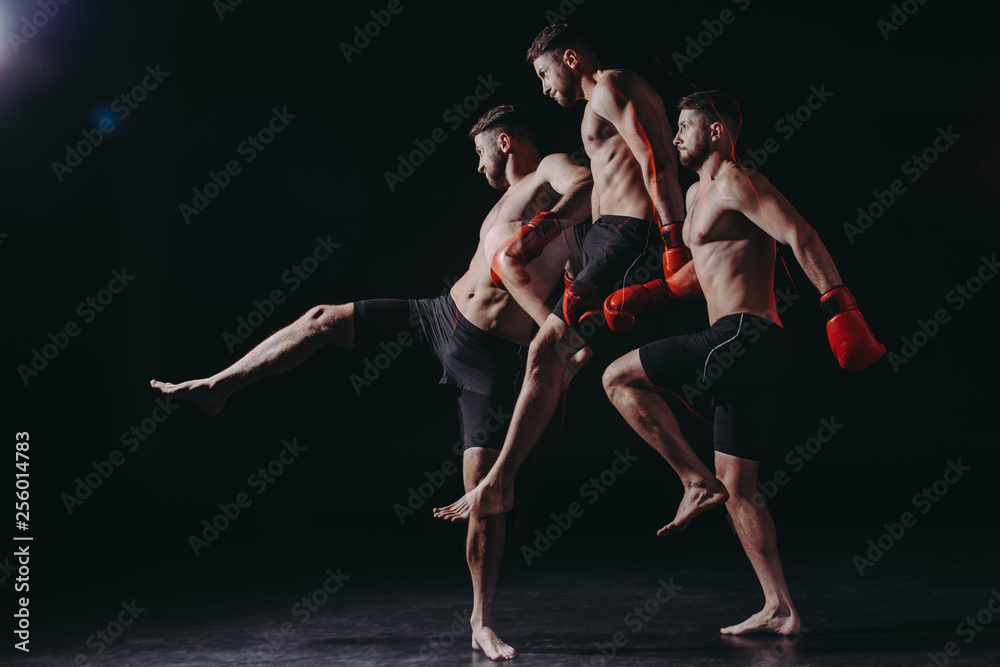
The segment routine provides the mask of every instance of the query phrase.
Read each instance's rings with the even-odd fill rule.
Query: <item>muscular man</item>
[[[669,274],[686,261],[679,236],[683,218],[683,197],[677,181],[676,151],[670,142],[672,131],[661,100],[649,84],[630,71],[606,68],[583,38],[564,22],[544,28],[526,54],[542,83],[543,93],[565,107],[587,99],[581,131],[594,179],[592,210],[596,220],[589,226],[579,226],[586,263],[552,313],[523,293],[517,276],[527,269],[522,257],[503,248],[493,263],[515,297],[542,326],[530,345],[526,376],[499,459],[481,483],[451,506],[433,511],[437,517],[462,522],[474,513],[481,516],[507,511],[513,506],[513,483],[517,471],[556,409],[563,386],[575,366],[589,358],[594,332],[605,325],[601,313],[604,299],[620,284],[650,243],[657,243],[657,219],[674,266],[664,267]]]
[[[681,478],[686,491],[674,520],[659,531],[660,535],[682,530],[697,514],[724,503],[765,593],[765,608],[742,623],[721,629],[725,635],[767,630],[784,635],[798,632],[800,625],[780,564],[773,521],[767,507],[755,499],[759,460],[768,450],[777,395],[791,363],[787,335],[777,314],[773,286],[777,242],[790,246],[808,278],[823,296],[822,307],[828,313],[830,341],[843,367],[856,371],[876,361],[886,351],[874,339],[818,235],[764,176],[741,168],[734,156],[734,144],[742,123],[738,103],[725,93],[707,90],[681,99],[676,144],[681,163],[701,177],[688,191],[684,239],[694,259],[665,282],[672,293],[702,292],[707,302],[710,328],[703,332],[664,339],[635,350],[609,365],[603,380],[609,398],[633,428],[668,461]],[[684,384],[703,386],[708,382],[715,407],[715,475],[701,462],[682,435],[676,419],[661,397],[659,389],[679,392]]]
[[[324,346],[333,345],[378,352],[378,343],[396,339],[401,330],[413,331],[420,344],[413,348],[437,359],[442,374],[440,382],[462,390],[458,401],[463,443],[463,478],[466,489],[474,488],[497,458],[499,442],[482,440],[490,410],[513,405],[520,366],[520,347],[529,343],[533,326],[531,318],[508,293],[494,286],[489,267],[497,247],[545,206],[555,215],[572,221],[589,218],[591,179],[588,169],[573,164],[565,153],[540,157],[522,110],[502,105],[487,112],[471,130],[480,167],[490,185],[504,192],[481,226],[479,243],[468,270],[447,294],[435,299],[413,300],[383,299],[314,307],[289,326],[273,334],[230,367],[211,377],[175,384],[151,381],[151,386],[172,398],[191,400],[209,414],[219,413],[227,399],[240,389],[269,376],[288,371]],[[503,515],[472,520],[467,531],[467,560],[472,575],[474,602],[471,620],[473,648],[480,648],[492,659],[511,659],[516,651],[501,641],[492,628],[492,603],[505,537]],[[542,303],[556,288],[572,248],[572,225],[568,223],[563,239],[548,244],[531,265],[526,285],[533,298]]]

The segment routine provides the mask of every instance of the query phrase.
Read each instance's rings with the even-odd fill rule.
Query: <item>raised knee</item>
[[[529,371],[551,366],[559,361],[559,357],[557,351],[558,341],[553,337],[536,335],[529,345],[529,351],[527,363]]]
[[[602,381],[604,389],[609,398],[613,399],[615,392],[625,384],[625,375],[624,377],[622,366],[616,361],[607,367],[602,376]]]

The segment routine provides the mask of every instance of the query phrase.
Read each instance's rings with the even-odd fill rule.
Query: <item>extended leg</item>
[[[674,520],[659,530],[658,535],[682,531],[692,519],[702,512],[725,503],[728,497],[725,486],[699,459],[681,433],[677,420],[657,390],[650,382],[642,365],[637,349],[611,363],[603,377],[605,389],[611,401],[634,430],[659,453],[663,456],[679,476],[686,489]]]
[[[471,619],[472,635],[472,648],[483,650],[490,659],[497,660],[512,659],[515,655],[515,650],[500,639],[493,629],[492,604],[505,541],[505,518],[502,514],[480,517],[472,517],[469,522],[466,547],[467,560],[472,578],[474,601]],[[465,449],[463,463],[463,478],[466,491],[474,489],[494,464],[499,454],[498,450],[479,447]]]
[[[726,506],[732,518],[735,529],[761,583],[765,596],[764,609],[740,624],[720,629],[723,634],[743,634],[753,632],[771,632],[783,635],[795,634],[799,629],[801,622],[792,602],[779,557],[774,522],[756,487],[758,462],[716,452],[716,472],[729,491],[730,497]]]
[[[433,516],[452,521],[466,521],[473,512],[483,516],[509,511],[513,505],[513,485],[516,474],[528,453],[541,436],[557,408],[564,383],[568,383],[566,369],[581,366],[587,358],[577,353],[584,348],[584,340],[569,328],[556,315],[551,315],[530,344],[526,377],[516,403],[508,433],[498,460],[487,475],[476,488],[468,492],[460,500],[445,508],[435,508]]]
[[[238,390],[267,377],[289,371],[321,348],[328,345],[352,346],[354,339],[353,304],[316,306],[290,325],[272,334],[231,366],[210,377],[173,384],[151,380],[150,385],[162,393],[177,399],[191,401],[208,414],[213,415],[221,411],[227,399]]]

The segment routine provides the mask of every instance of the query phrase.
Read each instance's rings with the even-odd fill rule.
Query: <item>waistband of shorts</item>
[[[466,318],[457,307],[457,305],[450,293],[445,294],[448,310],[455,313],[455,328],[461,328],[465,333],[482,340],[493,341],[500,345],[506,345],[520,347],[518,344],[498,336],[480,328]]]
[[[644,225],[652,227],[653,223],[640,218],[630,216],[612,215],[606,215],[602,214],[594,224],[611,225],[620,225],[625,224],[631,221],[632,225],[635,226],[640,227]]]
[[[732,313],[718,318],[712,326],[714,328],[721,326],[736,326],[736,322],[742,317],[745,325],[757,321],[761,322],[764,327],[774,326],[783,329],[783,327],[770,319],[757,315],[749,313]]]

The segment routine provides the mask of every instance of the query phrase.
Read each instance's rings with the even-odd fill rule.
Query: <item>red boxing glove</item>
[[[545,246],[561,234],[562,228],[557,218],[550,212],[544,212],[537,215],[528,223],[522,226],[498,248],[491,263],[491,277],[495,286],[501,289],[506,289],[502,282],[499,257],[503,254],[507,254],[511,247],[518,246],[517,250],[509,252],[509,257],[524,266],[532,259],[542,254]],[[525,272],[523,276],[525,284],[530,281],[530,277]]]
[[[604,302],[604,314],[610,328],[616,333],[628,333],[634,328],[637,316],[665,303],[674,296],[663,279],[658,279],[641,285],[628,286],[614,291]]]
[[[577,280],[572,283],[565,289],[562,303],[564,319],[571,327],[579,325],[600,310],[601,304],[600,297],[595,288],[584,282]]]
[[[840,286],[828,292],[821,297],[821,308],[827,319],[827,332],[830,345],[842,368],[852,372],[861,370],[877,362],[886,352],[885,346],[877,341],[857,307],[856,299],[846,287]]]
[[[663,266],[665,277],[668,278],[679,270],[691,259],[687,249],[683,244],[682,229],[683,222],[673,222],[665,225],[660,230],[664,243]]]

